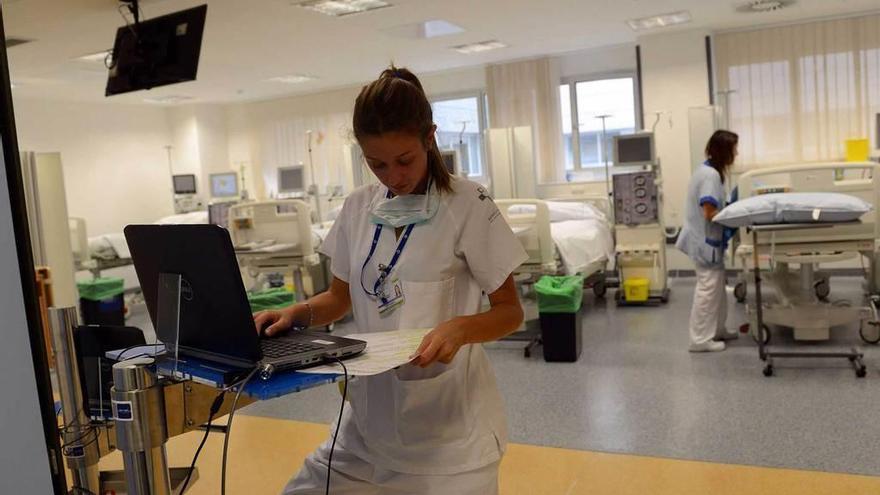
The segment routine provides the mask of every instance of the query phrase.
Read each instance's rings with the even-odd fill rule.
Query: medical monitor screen
[[[192,174],[185,174],[183,175],[173,175],[173,181],[174,193],[179,195],[190,194],[196,194],[196,177]]]
[[[202,39],[207,9],[207,4],[194,8],[120,27],[117,31],[112,53],[112,60],[105,92],[105,96],[152,88],[196,79]]]
[[[655,159],[654,154],[654,145],[653,134],[649,133],[643,133],[639,134],[614,136],[614,163],[619,166],[634,165],[648,165],[654,163]]]
[[[211,174],[210,178],[211,186],[211,196],[216,198],[229,197],[234,197],[238,195],[238,189],[237,174],[234,172],[225,173]]]
[[[295,166],[291,167],[283,167],[278,169],[278,193],[296,193],[301,192],[305,189],[304,170],[302,166]]]

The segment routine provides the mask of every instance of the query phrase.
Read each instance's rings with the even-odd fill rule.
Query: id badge
[[[380,315],[384,316],[391,313],[398,307],[404,304],[405,298],[402,289],[402,285],[399,280],[396,278],[390,282],[390,289],[385,292],[384,297],[379,298],[379,304],[378,308]]]

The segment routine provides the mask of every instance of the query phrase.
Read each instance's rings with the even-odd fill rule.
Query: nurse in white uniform
[[[737,154],[738,135],[729,131],[718,130],[710,137],[705,150],[707,159],[694,173],[691,179],[686,200],[686,213],[685,222],[676,246],[691,258],[695,265],[697,279],[689,327],[691,352],[706,352],[723,351],[725,347],[724,340],[736,339],[737,333],[727,331],[725,326],[727,314],[726,275],[723,259],[724,249],[723,227],[711,221],[724,206],[724,182]]]
[[[349,384],[349,401],[344,407],[331,467],[332,494],[495,494],[498,489],[498,467],[507,443],[504,407],[482,343],[496,340],[516,330],[524,317],[510,273],[528,257],[485,189],[473,182],[451,176],[445,169],[437,147],[431,109],[418,79],[409,71],[392,67],[360,92],[354,110],[353,129],[368,164],[381,183],[362,187],[351,193],[321,249],[330,259],[334,279],[328,291],[285,309],[256,314],[256,324],[272,335],[296,325],[325,325],[342,317],[351,308],[359,333],[416,328],[430,328],[411,363],[373,377],[361,377]],[[324,494],[332,437],[307,458],[303,467],[285,489],[284,494]],[[487,293],[491,308],[481,313],[481,294]]]

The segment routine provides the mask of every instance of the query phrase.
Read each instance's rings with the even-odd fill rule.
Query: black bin
[[[539,313],[540,322],[543,345],[543,355],[546,362],[573,362],[577,361],[582,351],[582,308],[574,313]]]
[[[80,298],[80,307],[82,315],[82,320],[85,325],[124,326],[125,322],[125,316],[124,297],[122,293],[108,298],[97,300],[92,300],[84,298]]]
[[[538,298],[539,317],[543,346],[543,353],[545,361],[552,362],[573,362],[578,360],[582,350],[582,318],[583,276],[553,277],[545,276],[541,278],[535,286]]]

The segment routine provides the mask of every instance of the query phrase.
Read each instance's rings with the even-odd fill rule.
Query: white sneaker
[[[716,341],[726,341],[735,340],[739,338],[739,333],[735,331],[724,330],[722,333],[716,335],[713,340]]]
[[[711,341],[701,344],[691,344],[689,347],[689,352],[717,352],[725,350],[726,346],[724,342]]]

